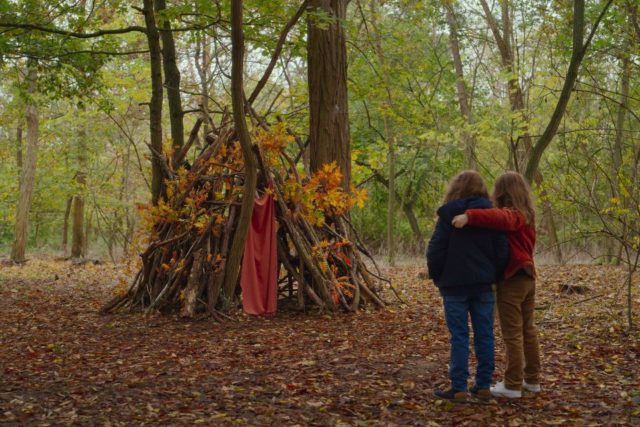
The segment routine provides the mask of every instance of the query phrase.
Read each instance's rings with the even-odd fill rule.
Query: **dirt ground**
[[[109,299],[123,267],[111,264],[77,266],[67,261],[39,258],[19,267],[3,262],[0,268],[0,425],[302,425],[392,425],[426,426],[447,425],[640,425],[640,286],[635,282],[634,304],[636,332],[627,332],[624,270],[612,267],[578,265],[541,267],[538,283],[538,320],[543,358],[543,392],[539,395],[527,394],[519,401],[498,400],[484,405],[475,403],[455,404],[433,398],[433,388],[447,386],[448,339],[439,295],[430,281],[417,278],[424,265],[420,259],[386,271],[406,303],[393,303],[387,310],[335,315],[283,312],[272,318],[250,318],[234,312],[231,320],[220,323],[210,320],[189,321],[170,316],[144,316],[136,314],[98,315],[98,308]],[[559,291],[562,285],[584,285],[586,293],[567,295]],[[497,327],[497,380],[505,364]]]

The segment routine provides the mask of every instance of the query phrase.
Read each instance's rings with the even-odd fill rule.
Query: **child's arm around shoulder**
[[[519,211],[511,209],[501,208],[492,208],[488,209],[468,209],[465,214],[456,216],[452,221],[452,225],[458,228],[462,228],[466,225],[470,225],[504,231],[516,231],[526,225],[526,219]]]

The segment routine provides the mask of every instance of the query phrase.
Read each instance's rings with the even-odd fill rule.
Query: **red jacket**
[[[527,224],[526,219],[522,213],[516,210],[504,208],[494,208],[490,209],[470,209],[466,211],[468,218],[468,225],[506,231],[509,244],[510,254],[510,259],[504,273],[504,278],[508,279],[521,269],[524,269],[535,277],[536,275],[533,257],[533,253],[535,245],[536,234],[534,226]]]

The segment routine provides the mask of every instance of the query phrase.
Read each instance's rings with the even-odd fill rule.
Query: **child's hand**
[[[466,214],[462,214],[454,217],[451,223],[454,227],[459,228],[463,228],[468,222],[468,217]]]

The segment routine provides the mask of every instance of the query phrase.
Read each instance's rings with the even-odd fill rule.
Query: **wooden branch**
[[[296,24],[306,9],[309,0],[303,0],[303,1],[294,16],[290,19],[281,32],[275,49],[272,55],[270,62],[261,79],[260,79],[252,93],[248,99],[248,103],[252,105],[266,84],[274,68],[279,57],[289,32]]]
[[[91,33],[85,33],[69,31],[56,28],[42,26],[34,24],[24,23],[16,23],[0,22],[0,28],[18,29],[22,29],[62,35],[70,37],[85,39],[100,37],[107,35],[113,35],[124,34],[134,32],[146,33],[146,29],[141,26],[132,26],[116,29],[99,30]]]
[[[608,0],[595,22],[589,35],[586,42],[583,45],[584,25],[584,0],[574,0],[573,37],[573,44],[572,55],[560,96],[553,113],[542,135],[537,141],[533,147],[531,154],[526,166],[525,176],[530,182],[533,180],[543,153],[550,144],[558,129],[565,112],[575,84],[580,66],[591,41],[600,23],[611,5],[613,0]]]
[[[173,160],[173,164],[177,167],[180,165],[185,158],[189,150],[197,138],[198,133],[203,121],[203,117],[199,117],[191,130],[189,138],[186,144],[180,148],[180,149],[175,155]]]
[[[490,28],[494,36],[497,45],[500,52],[503,63],[503,65],[507,65],[504,61],[510,61],[511,53],[508,48],[507,44],[500,31],[498,22],[493,15],[490,8],[485,0],[480,0],[481,5],[484,11],[485,17]]]
[[[32,55],[28,57],[31,57],[37,58],[45,60],[56,58],[61,58],[74,55],[84,54],[95,55],[118,56],[125,56],[143,54],[149,53],[148,49],[144,50],[139,50],[119,52],[113,51],[105,51],[85,50],[71,51],[58,54],[54,55],[36,56]]]

